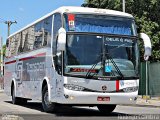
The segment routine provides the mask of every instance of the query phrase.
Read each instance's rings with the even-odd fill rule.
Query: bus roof
[[[94,8],[82,7],[65,6],[64,6],[62,7],[61,7],[53,11],[37,20],[30,24],[29,24],[23,28],[16,32],[10,35],[8,38],[13,36],[22,31],[35,24],[48,17],[57,12],[62,13],[60,14],[67,13],[76,13],[89,14],[93,14],[106,15],[110,15],[124,17],[132,18],[134,17],[130,14],[123,12],[113,10],[105,9]]]
[[[61,7],[56,10],[57,11],[62,13],[66,13],[64,12],[69,13],[76,13],[91,14],[99,14],[110,15],[121,16],[125,17],[129,17],[133,18],[134,17],[130,14],[124,12],[112,10],[106,9],[93,8],[83,7],[74,7],[70,6],[72,7],[66,6],[62,7]]]

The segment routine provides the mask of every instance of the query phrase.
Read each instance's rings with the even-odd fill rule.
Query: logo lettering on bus
[[[26,66],[27,72],[30,76],[30,80],[39,80],[43,77],[45,76],[43,76],[45,73],[44,69],[45,71],[45,62],[37,62],[35,63],[26,63]]]
[[[23,62],[19,61],[17,64],[16,69],[16,76],[18,80],[21,80],[22,76],[23,66]]]

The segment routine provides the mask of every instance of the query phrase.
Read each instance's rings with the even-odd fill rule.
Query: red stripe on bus
[[[40,57],[46,55],[46,53],[42,53],[32,56],[24,58],[19,59],[19,61],[23,61],[31,59],[38,57]]]
[[[116,80],[116,91],[119,91],[119,80]]]
[[[32,56],[24,58],[19,59],[19,61],[23,61],[27,60],[38,57],[45,56],[47,54],[45,53],[42,53]],[[5,62],[5,64],[9,64],[17,62],[15,61],[17,60],[12,60],[14,61]]]
[[[35,57],[25,57],[27,58],[23,58],[19,59],[19,61],[23,61],[28,60],[33,58]]]
[[[12,60],[14,61],[5,62],[5,64],[9,64],[17,62],[15,61],[17,60]]]

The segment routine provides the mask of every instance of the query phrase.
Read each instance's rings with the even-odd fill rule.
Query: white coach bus
[[[82,105],[89,106],[97,106],[100,111],[104,113],[109,113],[113,111],[117,104],[134,104],[136,101],[138,93],[139,81],[139,68],[138,36],[134,19],[132,15],[122,12],[104,9],[87,8],[79,7],[61,7],[47,15],[9,36],[6,43],[6,54],[5,61],[4,82],[5,92],[12,97],[13,104],[25,103],[29,100],[41,100],[44,111],[51,112],[56,110],[58,104],[82,106]],[[146,60],[151,54],[151,45],[150,40],[146,34],[142,33],[140,37],[144,39],[145,55],[144,54]]]

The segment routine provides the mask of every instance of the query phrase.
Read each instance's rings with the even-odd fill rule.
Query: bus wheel
[[[16,97],[15,94],[15,89],[16,88],[12,87],[12,103],[15,104],[20,104],[21,101],[20,98]]]
[[[51,102],[49,102],[48,97],[48,90],[47,85],[43,88],[42,93],[42,106],[44,111],[47,112],[55,112],[56,106],[56,104]]]
[[[109,114],[115,109],[116,105],[98,105],[97,107],[101,113],[105,114]]]

